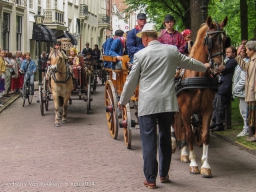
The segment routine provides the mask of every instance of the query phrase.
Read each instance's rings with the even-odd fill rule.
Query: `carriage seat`
[[[108,70],[109,68],[111,72],[112,70],[116,72],[119,72],[123,70],[128,70],[128,63],[130,60],[129,56],[127,55],[123,55],[122,58],[122,69],[120,70],[114,70],[109,67],[105,67],[104,66],[105,70],[110,71]],[[106,55],[102,55],[102,60],[105,62],[116,63],[118,61],[117,58],[118,57],[114,57]]]

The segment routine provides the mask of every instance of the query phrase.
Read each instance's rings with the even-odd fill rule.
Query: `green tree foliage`
[[[228,16],[228,23],[226,27],[225,28],[227,34],[231,37],[233,46],[234,45],[236,45],[240,44],[241,40],[240,18],[240,0],[211,0],[211,1],[208,6],[208,14],[212,16],[214,20],[219,21],[220,21],[226,16]],[[253,38],[254,34],[254,30],[256,21],[255,8],[255,4],[254,0],[247,0],[248,10],[248,39],[249,39]]]
[[[149,20],[157,24],[157,28],[163,28],[162,23],[166,14],[171,14],[175,17],[176,23],[176,28],[177,30],[181,30],[185,28],[189,28],[190,24],[190,19],[189,10],[190,4],[188,0],[135,0],[126,0],[125,3],[130,6],[124,11],[129,14],[130,13],[134,11],[145,12],[146,12]]]
[[[148,16],[149,21],[156,23],[158,29],[163,27],[162,24],[165,15],[168,13],[172,14],[176,20],[176,30],[182,31],[185,28],[191,28],[191,20],[193,19],[190,15],[190,11],[193,6],[201,6],[203,0],[198,0],[192,5],[190,4],[190,0],[125,0],[125,3],[129,6],[125,13],[130,13],[136,11],[146,12]],[[225,29],[228,35],[231,37],[233,45],[238,45],[241,41],[240,16],[240,0],[206,0],[208,4],[208,15],[211,16],[214,20],[219,22],[222,21],[225,16],[228,16],[228,23]],[[248,40],[255,36],[256,10],[255,0],[247,0],[248,10]]]

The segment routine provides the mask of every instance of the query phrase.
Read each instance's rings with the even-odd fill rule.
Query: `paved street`
[[[105,118],[104,99],[104,87],[99,85],[96,92],[93,97],[91,114],[86,115],[86,103],[82,101],[73,101],[73,104],[68,107],[68,123],[58,128],[53,126],[54,120],[53,102],[50,103],[49,111],[43,116],[40,115],[39,105],[34,97],[33,103],[22,108],[22,100],[18,99],[9,107],[0,114],[0,192],[19,191],[23,192],[28,191],[65,192],[78,191],[109,191],[113,192],[124,191],[152,191],[144,187],[142,183],[145,179],[143,174],[141,145],[139,135],[139,130],[132,131],[132,150],[127,150],[124,144],[123,139],[122,130],[119,128],[119,135],[117,140],[112,139],[109,134]],[[189,164],[180,164],[178,151],[173,155],[170,173],[171,183],[162,184],[157,179],[157,184],[158,188],[153,191],[186,191],[191,192],[210,191],[255,191],[256,165],[256,157],[247,152],[214,137],[211,137],[211,143],[209,153],[210,158],[209,160],[212,170],[213,178],[209,179],[202,178],[200,175],[193,175],[189,174]],[[203,149],[195,146],[199,166],[201,166],[200,158]]]

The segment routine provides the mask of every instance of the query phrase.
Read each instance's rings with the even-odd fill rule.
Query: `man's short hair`
[[[86,42],[85,45],[90,45],[89,42]]]
[[[122,37],[124,33],[124,31],[122,30],[116,30],[115,32],[115,36]]]

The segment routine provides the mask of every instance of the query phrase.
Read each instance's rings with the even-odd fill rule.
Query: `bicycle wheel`
[[[32,103],[33,95],[32,96],[30,92],[31,90],[31,86],[28,80],[26,92],[27,96],[28,102],[30,105]]]
[[[44,116],[44,104],[43,97],[42,88],[43,87],[39,86],[39,96],[40,110],[42,116]]]
[[[27,88],[25,81],[24,83],[23,88],[22,92],[23,90],[23,108],[25,106],[26,96],[26,88],[27,90],[26,86]]]
[[[91,99],[90,101],[91,95],[91,75],[88,76],[87,92],[87,114],[89,114],[89,111],[91,107]]]

